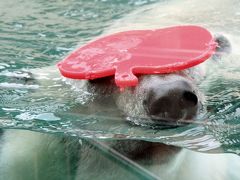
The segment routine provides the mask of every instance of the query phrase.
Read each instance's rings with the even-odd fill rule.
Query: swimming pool
[[[218,62],[218,72],[214,69],[210,69],[208,73],[213,75],[208,77],[199,85],[206,98],[205,108],[207,112],[200,115],[198,120],[186,126],[168,129],[151,128],[124,122],[121,113],[110,105],[105,111],[97,111],[97,107],[93,107],[86,103],[86,98],[93,98],[92,94],[72,88],[72,84],[65,84],[61,78],[51,78],[51,71],[45,67],[51,67],[77,47],[104,34],[124,30],[127,25],[129,29],[138,29],[142,23],[151,28],[156,28],[162,26],[150,20],[154,12],[154,8],[164,6],[175,7],[172,11],[159,13],[155,19],[164,18],[168,13],[179,16],[177,24],[181,22],[197,24],[205,26],[211,30],[226,34],[230,37],[237,37],[240,30],[239,19],[239,3],[235,2],[234,8],[228,9],[227,3],[225,9],[226,13],[222,13],[222,9],[206,8],[206,14],[202,14],[203,17],[199,18],[193,13],[191,17],[186,18],[187,11],[179,10],[182,6],[180,2],[173,6],[171,1],[140,0],[134,1],[119,0],[115,1],[105,0],[79,1],[75,0],[63,1],[46,1],[42,0],[31,2],[24,0],[13,0],[0,3],[0,50],[0,128],[4,131],[10,129],[32,130],[45,134],[51,134],[59,139],[66,138],[73,138],[75,142],[84,137],[83,143],[96,147],[95,151],[103,155],[105,159],[114,158],[113,165],[122,170],[122,174],[133,178],[154,179],[156,175],[148,169],[128,161],[116,152],[112,152],[102,141],[116,141],[120,139],[140,140],[163,143],[202,152],[232,152],[236,154],[240,153],[239,137],[240,105],[240,75],[239,70],[240,64],[235,62],[239,55],[237,47],[233,47],[233,53],[224,60],[232,63]],[[59,168],[63,169],[69,167],[67,174],[63,179],[73,179],[74,167],[67,165]],[[29,72],[33,71],[39,73],[39,80],[31,79]],[[38,179],[38,165],[42,163],[39,159],[35,168],[35,179]],[[66,159],[74,157],[66,155],[64,162],[69,163]],[[194,5],[191,1],[188,5],[194,9]],[[209,9],[212,13],[207,17],[207,13]],[[164,20],[164,25],[168,25],[168,20]],[[38,82],[45,78],[44,84]],[[140,18],[141,13],[145,20]],[[51,179],[50,175],[45,177]]]

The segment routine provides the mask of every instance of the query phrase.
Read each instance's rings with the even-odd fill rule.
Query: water
[[[218,63],[218,74],[214,69],[207,72],[215,76],[209,76],[200,86],[206,97],[206,107],[209,113],[190,125],[178,128],[162,130],[134,125],[124,121],[120,113],[115,108],[108,108],[105,112],[93,110],[92,104],[84,104],[87,98],[93,98],[83,90],[80,94],[78,89],[72,89],[71,85],[64,83],[61,78],[51,78],[51,71],[45,68],[54,65],[78,46],[82,45],[100,35],[118,27],[121,20],[126,14],[130,14],[128,18],[135,17],[131,12],[138,9],[148,11],[158,2],[141,0],[135,1],[110,1],[106,0],[78,1],[73,0],[67,1],[40,1],[12,0],[0,2],[0,89],[0,127],[4,129],[10,128],[17,129],[27,129],[46,133],[63,134],[87,138],[114,139],[128,138],[159,142],[185,147],[199,151],[220,152],[218,151],[240,153],[239,135],[240,109],[240,83],[239,64],[233,63]],[[225,21],[233,27],[229,32],[229,25],[225,26],[216,20],[214,15],[209,21],[216,23],[208,25],[211,30],[214,24],[217,30],[225,31],[234,35],[238,33],[240,28],[238,20]],[[38,79],[47,79],[41,85],[38,80],[31,80],[27,72],[37,68],[46,69],[34,71],[40,73]],[[240,57],[238,52],[234,50],[234,54],[229,56],[227,60],[233,62]],[[197,22],[193,15],[192,19],[186,20],[190,22]],[[236,7],[233,12],[238,17],[239,13]],[[198,22],[200,24],[205,22]]]
[[[0,119],[0,136],[3,129],[10,129],[31,130],[41,132],[41,136],[52,134],[50,140],[57,137],[62,144],[62,136],[66,139],[73,138],[76,144],[90,144],[96,148],[96,152],[115,161],[110,166],[117,166],[126,177],[149,179],[157,178],[152,173],[106,147],[102,142],[126,139],[160,142],[190,149],[197,151],[210,153],[231,152],[240,155],[240,126],[240,97],[239,46],[233,46],[231,55],[223,58],[223,61],[216,62],[217,66],[208,70],[208,76],[199,86],[206,98],[205,106],[207,113],[201,114],[197,121],[192,121],[186,126],[171,129],[153,126],[149,123],[143,126],[128,122],[117,109],[106,102],[102,102],[106,107],[103,112],[101,106],[86,101],[94,98],[94,94],[89,93],[72,82],[66,81],[56,75],[55,64],[76,48],[104,34],[129,29],[156,28],[178,24],[182,22],[186,23],[203,25],[212,31],[226,34],[237,45],[239,41],[238,36],[240,29],[239,17],[240,13],[240,5],[238,1],[225,2],[225,6],[221,6],[215,9],[211,5],[200,8],[190,1],[186,1],[191,8],[190,12],[181,8],[187,4],[178,2],[172,6],[171,1],[137,0],[91,0],[45,1],[9,0],[0,2]],[[54,168],[49,170],[50,175],[60,165],[64,164],[60,169],[67,175],[60,178],[65,179],[72,179],[72,168],[68,160],[74,156],[60,149],[57,159],[63,157],[62,162],[56,163]],[[45,157],[34,160],[34,179],[38,179],[40,167],[45,161]],[[42,147],[45,152],[45,143],[36,142],[34,152]],[[170,19],[164,17],[175,17],[179,12],[178,20],[172,25]],[[221,155],[212,160],[210,156],[202,157],[212,162],[217,162]],[[29,151],[27,147],[21,147],[17,152],[25,151]],[[44,170],[40,177],[44,177],[44,172],[47,180],[50,176]],[[31,73],[37,74],[36,78],[31,80]],[[38,136],[30,133],[26,138]],[[231,160],[233,170],[238,171]],[[199,18],[200,9],[204,12]],[[54,146],[49,150],[54,152]],[[233,5],[228,8],[229,2]],[[80,138],[84,138],[81,142]]]

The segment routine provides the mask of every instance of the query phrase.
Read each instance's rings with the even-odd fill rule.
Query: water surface
[[[59,133],[88,138],[128,138],[167,143],[200,151],[220,151],[240,153],[239,137],[240,107],[240,82],[239,63],[218,63],[218,73],[210,69],[208,73],[215,75],[207,77],[200,87],[206,97],[206,108],[208,113],[201,116],[198,120],[187,126],[164,130],[134,125],[126,122],[120,112],[114,108],[108,108],[103,112],[85,104],[86,98],[91,98],[92,95],[78,89],[73,89],[71,84],[67,84],[60,78],[52,78],[51,73],[48,69],[33,71],[39,73],[39,79],[46,79],[44,84],[40,84],[37,80],[31,80],[27,72],[37,68],[41,69],[54,65],[77,47],[108,31],[113,24],[127,15],[136,10],[147,11],[157,5],[159,6],[159,2],[149,0],[127,1],[100,0],[82,1],[71,0],[67,1],[44,1],[11,0],[0,2],[0,84],[0,128],[25,129],[50,133]],[[229,26],[224,26],[221,21],[214,21],[214,15],[211,20],[215,22],[213,25],[218,29],[234,35],[239,33],[240,26],[238,20],[232,20],[230,26],[235,27],[230,30]],[[235,50],[232,55],[228,56],[226,60],[235,62],[240,56]],[[197,19],[192,18],[187,21],[196,23]],[[237,7],[234,12],[237,19]]]

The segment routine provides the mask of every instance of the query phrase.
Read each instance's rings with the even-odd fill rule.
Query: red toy
[[[137,30],[122,32],[104,37],[90,43],[76,50],[62,61],[58,63],[59,70],[63,76],[75,79],[94,79],[108,76],[115,75],[115,81],[117,85],[122,88],[129,86],[137,86],[138,80],[135,74],[158,74],[169,73],[192,67],[206,60],[213,54],[217,44],[209,31],[199,26],[176,26],[167,28],[154,30]]]

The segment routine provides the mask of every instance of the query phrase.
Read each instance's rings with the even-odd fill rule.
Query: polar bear
[[[73,138],[69,137],[57,137],[53,135],[39,133],[19,130],[7,130],[1,134],[0,155],[0,178],[12,180],[19,179],[125,179],[201,179],[239,179],[240,174],[237,170],[240,166],[239,157],[232,154],[204,154],[164,144],[137,140],[98,141]],[[167,75],[145,75],[140,77],[138,86],[133,88],[128,88],[124,92],[120,93],[118,88],[114,86],[112,77],[88,81],[65,80],[67,84],[83,89],[96,95],[94,103],[98,103],[100,107],[104,108],[103,102],[110,100],[113,101],[117,108],[124,113],[126,119],[136,125],[142,125],[145,123],[150,123],[156,125],[171,127],[176,122],[180,120],[188,121],[194,119],[203,108],[204,96],[198,89],[198,85],[206,74],[205,69],[206,66],[213,66],[220,58],[219,52],[215,60],[210,60],[196,67]],[[227,21],[230,16],[228,13],[234,12],[232,2],[225,0],[221,0],[222,4],[215,0],[211,0],[207,2],[208,6],[204,2],[187,0],[183,2],[177,1],[161,2],[141,8],[136,11],[117,21],[104,32],[104,34],[125,30],[134,29],[142,29],[159,28],[167,26],[182,24],[196,24],[203,25],[208,28],[213,32],[228,33],[222,32],[222,26],[217,20]],[[218,36],[217,40],[221,46],[218,47],[220,52],[230,52],[230,46],[224,37]],[[117,160],[127,158],[125,162],[130,163],[135,169],[121,167],[120,163],[113,163]],[[50,77],[56,77],[61,76],[56,71],[49,67]],[[45,83],[38,76],[33,69],[33,76],[43,84]],[[104,150],[99,150],[97,147],[107,150],[112,156],[108,157],[104,154]],[[238,39],[230,36],[227,36],[231,43]],[[40,71],[47,71],[45,70],[37,70],[38,75]],[[233,42],[233,51],[236,50]],[[230,27],[234,27],[233,23]]]

